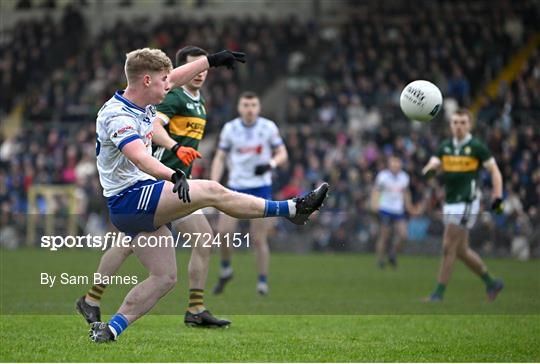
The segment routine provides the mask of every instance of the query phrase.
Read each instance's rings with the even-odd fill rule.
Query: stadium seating
[[[370,12],[351,11],[350,19],[344,23],[322,24],[295,19],[273,20],[244,18],[229,22],[209,19],[195,20],[168,18],[148,30],[127,26],[123,20],[97,34],[88,33],[85,17],[70,7],[58,22],[51,19],[21,21],[11,30],[8,42],[0,46],[0,69],[3,99],[0,114],[8,115],[16,105],[24,105],[24,126],[16,137],[0,139],[0,220],[3,226],[17,226],[23,236],[24,216],[27,212],[27,192],[30,185],[39,183],[76,184],[82,204],[80,214],[106,216],[104,201],[95,198],[101,194],[93,161],[95,128],[93,124],[96,111],[114,90],[123,87],[123,54],[132,49],[145,46],[160,47],[172,57],[178,45],[196,44],[211,50],[224,48],[245,50],[249,55],[249,63],[235,71],[213,70],[205,88],[209,114],[208,138],[213,138],[223,122],[234,116],[236,96],[244,89],[253,89],[262,94],[278,79],[288,79],[293,85],[283,97],[285,120],[279,120],[290,155],[289,169],[276,173],[277,196],[288,197],[304,191],[320,179],[327,179],[333,187],[328,213],[317,221],[336,235],[347,235],[348,244],[333,249],[366,250],[375,233],[368,206],[374,175],[384,164],[384,155],[398,152],[412,178],[413,198],[420,201],[428,187],[434,188],[434,196],[440,196],[441,190],[420,179],[419,171],[446,130],[442,117],[432,123],[432,128],[419,128],[401,115],[397,103],[401,88],[411,79],[426,78],[438,83],[446,98],[465,106],[481,95],[485,87],[538,28],[533,2],[477,2],[457,1],[448,6],[443,2],[430,2],[424,9],[390,8],[383,1],[380,6],[370,6]],[[510,243],[504,233],[492,235],[493,229],[504,231],[523,228],[523,220],[537,228],[528,235],[538,234],[540,195],[540,134],[531,124],[540,118],[540,83],[539,54],[536,50],[515,80],[478,112],[477,134],[488,142],[503,172],[507,194],[517,200],[522,207],[511,211],[501,220],[486,221],[476,244],[493,243],[501,255],[509,253]],[[207,162],[195,170],[202,176],[206,176]],[[431,217],[431,228],[436,229],[438,218],[435,213]],[[324,246],[324,237],[315,235],[314,240]],[[489,196],[489,185],[483,195]]]

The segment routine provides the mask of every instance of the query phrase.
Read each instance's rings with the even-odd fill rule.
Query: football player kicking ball
[[[154,156],[167,166],[173,169],[177,168],[183,171],[187,176],[191,176],[192,162],[201,156],[197,151],[199,143],[203,136],[206,122],[206,112],[200,90],[205,81],[208,71],[204,70],[186,84],[179,88],[172,89],[166,96],[163,102],[157,106],[157,116],[154,121],[153,136],[152,142],[160,147],[155,150]],[[188,307],[184,316],[184,324],[195,327],[225,327],[229,325],[230,321],[214,317],[204,306],[204,289],[206,282],[211,252],[211,247],[206,247],[201,244],[193,245],[191,257],[188,266],[188,273],[190,286]],[[88,323],[101,321],[100,304],[106,285],[100,284],[94,284],[85,295],[76,301],[76,310],[81,313]],[[175,232],[189,235],[195,233],[207,236],[214,234],[204,214],[196,212],[175,221],[173,225]],[[97,272],[104,276],[114,275],[129,255],[133,252],[132,248],[112,247],[102,257]],[[177,67],[200,58],[207,56],[207,51],[194,46],[186,46],[178,51],[175,58]]]
[[[226,161],[228,169],[228,188],[265,199],[271,199],[272,187],[272,170],[286,162],[288,158],[287,151],[276,125],[273,121],[259,116],[261,108],[258,96],[252,92],[244,92],[240,97],[238,103],[239,117],[226,123],[221,131],[218,148],[212,164],[211,173],[211,180],[221,181]],[[262,295],[268,294],[268,285],[267,281],[269,262],[269,251],[267,239],[268,231],[273,221],[270,219],[250,220],[250,240],[255,247],[258,272],[257,292]],[[224,244],[221,247],[221,271],[218,283],[214,288],[214,294],[219,294],[223,292],[225,285],[232,277],[233,272],[231,264],[232,247]],[[217,231],[221,234],[232,234],[236,228],[238,220],[224,214],[220,214]]]
[[[436,169],[441,166],[444,173],[443,179],[445,191],[445,203],[443,209],[443,218],[445,225],[443,240],[443,255],[438,278],[438,283],[435,290],[426,300],[431,301],[441,301],[451,276],[456,257],[461,260],[476,274],[484,281],[489,302],[493,301],[504,287],[501,280],[492,278],[480,256],[469,247],[469,229],[473,227],[479,212],[479,198],[477,188],[477,182],[478,172],[481,165],[489,171],[493,188],[492,193],[492,209],[497,213],[501,213],[503,208],[502,197],[502,177],[496,162],[485,145],[470,134],[472,119],[472,115],[468,110],[460,109],[452,115],[450,123],[453,138],[443,141],[439,147],[436,156],[432,157],[422,171],[427,178],[433,175]]]
[[[134,238],[132,248],[136,256],[149,272],[149,276],[130,290],[117,312],[108,323],[95,322],[90,325],[90,340],[97,342],[114,341],[131,324],[150,310],[156,302],[174,287],[177,277],[175,248],[170,246],[151,247],[137,243],[152,237],[158,238],[172,236],[167,224],[205,207],[213,207],[234,217],[249,219],[278,216],[287,217],[295,224],[305,224],[310,214],[320,208],[328,192],[328,184],[324,183],[304,197],[283,201],[267,200],[229,190],[215,181],[203,180],[187,180],[184,172],[167,167],[151,155],[152,123],[156,113],[154,105],[160,103],[171,88],[182,86],[210,67],[225,66],[232,68],[236,62],[245,62],[245,54],[236,52],[224,51],[204,57],[174,69],[169,58],[161,50],[144,48],[127,53],[125,71],[128,85],[125,91],[118,91],[99,111],[96,123],[97,137],[97,167],[104,195],[107,199],[111,221],[121,231]]]

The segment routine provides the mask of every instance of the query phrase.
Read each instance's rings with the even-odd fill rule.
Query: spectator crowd
[[[449,135],[444,113],[428,125],[409,122],[399,111],[398,100],[401,89],[410,80],[424,78],[436,82],[445,96],[447,112],[457,105],[469,106],[490,80],[496,77],[538,28],[538,10],[534,1],[510,2],[421,2],[427,6],[418,9],[401,3],[371,2],[368,9],[358,6],[344,23],[325,26],[314,21],[303,22],[293,18],[275,21],[265,19],[199,20],[171,18],[141,27],[128,27],[123,20],[93,36],[88,35],[84,17],[73,7],[67,7],[64,17],[57,23],[49,19],[23,21],[10,31],[8,42],[0,47],[0,73],[2,80],[2,99],[0,114],[6,115],[18,104],[23,104],[25,125],[15,137],[0,139],[0,221],[2,227],[15,227],[15,236],[24,236],[25,217],[28,212],[28,188],[37,184],[77,185],[77,213],[84,217],[99,216],[106,220],[106,209],[95,167],[95,113],[113,92],[124,85],[123,64],[126,51],[147,46],[161,48],[172,57],[180,45],[195,44],[212,51],[224,48],[247,51],[250,62],[236,70],[212,70],[204,90],[209,112],[207,135],[211,138],[223,123],[235,115],[235,99],[241,90],[253,89],[262,94],[275,79],[288,77],[291,87],[283,98],[285,120],[278,120],[291,158],[286,169],[277,171],[275,178],[275,197],[288,198],[305,191],[318,181],[327,180],[333,187],[332,197],[313,229],[316,249],[369,249],[377,233],[369,203],[374,177],[385,165],[386,156],[397,153],[403,160],[405,169],[411,176],[411,189],[414,201],[427,205],[428,224],[419,216],[411,220],[409,236],[422,238],[440,233],[440,207],[442,191],[438,183],[424,181],[418,173],[441,139]],[[540,117],[540,70],[539,53],[536,49],[512,84],[502,85],[499,95],[478,110],[474,133],[486,142],[497,160],[505,181],[506,212],[502,218],[484,214],[476,230],[477,244],[484,249],[503,254],[510,252],[513,237],[524,235],[533,243],[538,240],[540,193],[540,135],[534,124]],[[489,201],[489,177],[484,171],[481,175],[486,205]],[[203,177],[208,177],[208,164],[202,163],[196,170]],[[45,201],[37,199],[43,211]]]

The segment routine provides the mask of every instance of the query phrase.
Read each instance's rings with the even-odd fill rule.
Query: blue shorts
[[[160,227],[154,227],[154,216],[165,181],[148,180],[140,181],[125,189],[117,195],[110,197],[107,200],[111,221],[119,230],[133,237],[141,232],[151,232]]]
[[[399,220],[404,220],[406,217],[404,213],[394,213],[383,210],[379,210],[379,216],[383,224],[388,225],[394,222],[401,221]]]
[[[264,186],[260,187],[245,189],[237,189],[230,187],[228,188],[234,191],[251,195],[265,199],[270,200],[271,200],[272,196],[272,189],[271,185],[267,185],[269,186]]]

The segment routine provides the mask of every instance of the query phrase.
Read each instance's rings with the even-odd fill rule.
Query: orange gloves
[[[177,158],[186,166],[190,166],[193,162],[194,160],[198,158],[202,158],[202,156],[198,151],[191,147],[186,147],[182,146],[178,143],[172,147],[171,151],[176,154]]]

